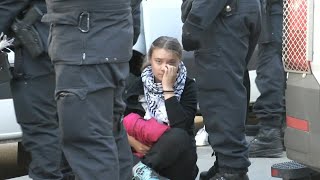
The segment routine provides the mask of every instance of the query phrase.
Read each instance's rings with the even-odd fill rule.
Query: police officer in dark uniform
[[[127,136],[122,124],[122,116],[125,105],[122,100],[122,96],[125,85],[125,79],[129,73],[129,61],[132,53],[133,39],[133,28],[132,9],[139,5],[139,0],[132,4],[130,0],[69,0],[61,1],[47,0],[48,13],[43,17],[42,21],[51,23],[51,28],[49,40],[49,54],[54,64],[56,75],[56,96],[58,108],[58,113],[63,132],[62,143],[64,153],[77,178],[86,180],[91,179],[105,180],[103,179],[122,180],[131,179],[132,160],[131,151],[128,143]]]
[[[141,2],[143,0],[131,0],[132,17],[133,19],[133,28],[134,32],[133,37],[133,44],[134,46],[137,41],[140,34],[141,28],[141,17],[140,19],[141,13],[141,8],[140,10]]]
[[[263,9],[266,11],[266,15],[262,22],[262,32],[259,41],[259,46],[257,66],[257,71],[256,84],[261,94],[257,99],[254,105],[253,110],[260,123],[261,127],[256,137],[251,141],[249,153],[250,157],[281,157],[283,153],[283,146],[281,138],[281,129],[284,118],[285,110],[284,97],[285,85],[286,81],[285,74],[282,62],[282,32],[283,10],[283,0],[262,0]]]
[[[31,162],[29,165],[29,175],[32,179],[39,180],[47,179],[58,180],[63,178],[60,167],[62,154],[61,147],[59,126],[57,118],[56,102],[54,98],[55,80],[54,70],[47,52],[46,47],[49,30],[49,26],[40,22],[42,13],[46,12],[45,0],[0,0],[0,32],[10,33],[14,32],[15,42],[14,53],[15,51],[15,60],[13,74],[13,79],[11,82],[11,87],[15,108],[17,120],[21,127],[23,134],[22,139],[22,143],[26,151],[30,152],[31,156]]]
[[[260,16],[261,12],[259,0],[193,0],[192,7],[185,17],[183,28],[182,42],[185,50],[195,50],[195,58],[197,74],[196,77],[199,93],[199,100],[200,110],[204,118],[204,122],[209,136],[209,142],[213,149],[216,157],[216,164],[207,172],[202,173],[200,178],[215,180],[221,179],[232,180],[244,180],[248,179],[247,173],[250,162],[248,158],[248,144],[245,138],[245,125],[247,102],[247,95],[245,87],[243,84],[243,78],[247,63],[252,54],[257,42],[260,32],[261,20]]]

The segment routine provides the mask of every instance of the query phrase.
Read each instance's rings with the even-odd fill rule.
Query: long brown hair
[[[161,36],[154,40],[149,49],[146,57],[145,62],[142,67],[142,70],[148,66],[150,65],[150,60],[152,56],[154,49],[163,49],[168,50],[175,54],[181,61],[182,55],[182,47],[178,40],[175,38],[167,36]]]

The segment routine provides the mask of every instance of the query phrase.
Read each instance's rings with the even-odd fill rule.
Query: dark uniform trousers
[[[198,171],[196,164],[197,158],[196,148],[194,138],[189,135],[186,131],[178,128],[171,128],[170,130],[166,131],[152,147],[148,153],[142,158],[142,162],[155,170],[161,175],[170,179],[177,180],[193,180],[196,178]]]
[[[55,81],[55,76],[53,66],[46,52],[36,58],[32,58],[26,48],[20,46],[14,48],[15,54],[15,64],[13,72],[13,78],[11,82],[11,87],[17,121],[21,127],[22,133],[22,143],[26,151],[30,152],[32,158],[29,167],[29,175],[32,179],[37,180],[50,179],[55,180],[62,179],[61,166],[61,161],[62,153],[61,148],[60,133],[57,115],[56,104],[54,97]],[[46,8],[44,0],[33,0],[29,1],[23,0],[15,1],[3,0],[0,4],[0,15],[8,18],[1,18],[0,31],[5,31],[9,29],[13,19],[18,14],[28,5],[35,4],[45,13]],[[46,44],[49,31],[49,26],[37,20],[34,25],[40,36],[43,44]]]
[[[260,32],[260,4],[258,0],[239,0],[237,10],[229,15],[219,15],[204,32],[201,41],[201,49],[195,51],[195,58],[197,73],[196,77],[199,90],[199,103],[201,111],[208,134],[210,143],[218,159],[218,163],[219,169],[225,171],[239,169],[239,171],[247,171],[247,167],[251,164],[248,158],[248,144],[245,138],[245,125],[247,102],[247,95],[246,90],[243,84],[243,78],[246,66],[255,48]]]
[[[285,107],[284,102],[285,78],[285,74],[282,62],[282,22],[283,14],[282,1],[280,0],[272,4],[271,5],[270,13],[271,31],[271,39],[269,42],[261,43],[259,45],[259,50],[257,66],[257,73],[256,84],[261,94],[256,101],[253,109],[257,117],[261,121],[262,126],[281,127],[282,123],[284,120]]]
[[[26,74],[20,77],[16,77],[11,82],[11,87],[15,108],[18,123],[20,124],[23,134],[22,139],[22,143],[26,151],[30,152],[32,160],[29,166],[29,176],[33,179],[37,180],[48,179],[62,179],[62,175],[60,170],[60,166],[62,154],[60,140],[60,133],[57,116],[56,103],[54,98],[55,82],[55,76],[53,72],[53,67],[51,67],[51,71],[44,72],[50,68],[50,60],[48,56],[44,56],[41,58],[32,59],[27,56],[29,55],[24,55],[24,66],[19,68],[24,68]]]
[[[58,112],[63,133],[63,149],[66,157],[76,176],[80,179],[114,179],[125,180],[131,178],[132,159],[131,150],[128,145],[126,132],[123,127],[121,120],[122,112],[124,111],[125,105],[122,99],[122,95],[125,84],[125,79],[129,71],[129,63],[110,64],[76,66],[72,65],[55,65],[57,77],[56,82],[56,92],[58,107]]]
[[[49,54],[55,66],[56,78],[56,95],[59,117],[61,121],[63,150],[67,159],[77,178],[83,180],[102,180],[106,179],[117,180],[127,180],[132,178],[132,155],[126,134],[121,121],[125,106],[122,97],[125,86],[125,80],[129,73],[129,61],[132,54],[133,36],[133,18],[132,14],[141,1],[121,0],[81,0],[53,1],[47,0],[48,12],[41,20],[51,23],[51,30],[49,38]]]

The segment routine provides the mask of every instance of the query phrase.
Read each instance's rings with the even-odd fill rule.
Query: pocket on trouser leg
[[[32,90],[27,82],[23,81],[13,80],[11,82],[11,90],[16,114],[17,122],[20,124],[30,124],[35,123],[37,122],[37,118],[33,111],[37,110],[33,107],[37,105],[32,98],[34,98],[30,93]]]
[[[57,105],[58,115],[60,124],[62,129],[63,139],[64,142],[69,141],[77,140],[84,138],[84,139],[88,137],[90,127],[85,115],[91,112],[87,112],[85,106],[86,108],[84,101],[80,99],[80,97],[76,94],[72,92],[68,91],[61,91],[57,93],[56,92]],[[81,133],[79,133],[79,130],[81,130]]]
[[[218,71],[221,71],[221,64],[219,64],[221,60],[221,48],[212,48],[208,49],[202,49],[195,52],[195,59],[196,67],[195,65],[196,71],[196,82],[199,88],[202,89],[207,89],[207,90],[211,89],[215,87],[215,80],[219,74]],[[218,78],[221,79],[221,77]]]

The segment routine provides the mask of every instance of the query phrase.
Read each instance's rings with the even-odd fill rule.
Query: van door
[[[16,120],[15,112],[12,98],[10,86],[10,82],[11,78],[9,69],[10,65],[9,60],[12,62],[13,61],[14,53],[12,52],[8,54],[0,51],[0,143],[16,141],[20,139],[22,135],[21,129]]]

